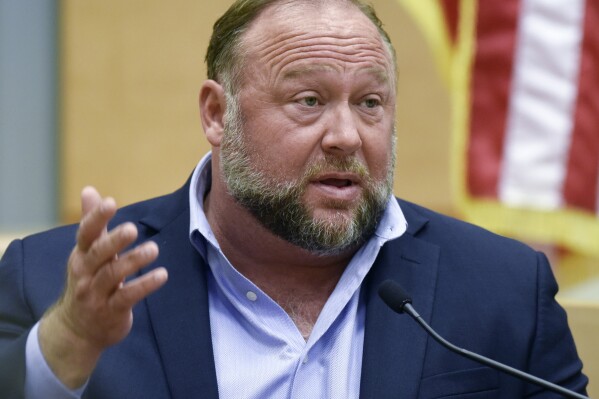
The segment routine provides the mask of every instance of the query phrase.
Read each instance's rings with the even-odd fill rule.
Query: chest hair
[[[278,292],[271,296],[286,312],[292,320],[305,340],[308,340],[313,328],[324,305],[330,294],[328,291],[325,295],[321,292],[311,294],[299,295],[296,293],[284,293]]]

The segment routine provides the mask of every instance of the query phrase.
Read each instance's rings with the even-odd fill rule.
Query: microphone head
[[[404,313],[404,306],[412,302],[411,298],[409,296],[399,284],[394,281],[390,280],[385,280],[379,287],[378,291],[379,295],[384,302],[393,310],[398,313]]]

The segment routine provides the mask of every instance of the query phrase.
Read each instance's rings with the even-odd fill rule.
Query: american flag
[[[414,17],[421,26],[436,56],[440,71],[447,80],[452,102],[452,176],[456,206],[462,217],[500,233],[535,242],[552,243],[584,254],[599,255],[599,0],[398,0]]]

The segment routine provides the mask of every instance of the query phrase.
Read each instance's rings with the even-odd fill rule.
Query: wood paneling
[[[169,192],[182,185],[199,159],[208,149],[199,121],[197,106],[198,89],[205,75],[204,55],[213,21],[227,6],[221,2],[183,1],[178,2],[97,0],[83,1],[64,0],[62,4],[61,45],[61,206],[63,218],[68,221],[77,220],[79,213],[79,194],[82,187],[88,184],[96,185],[104,195],[114,196],[121,205]]]

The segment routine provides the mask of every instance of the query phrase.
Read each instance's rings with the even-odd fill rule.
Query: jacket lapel
[[[399,283],[412,297],[414,306],[425,321],[430,322],[434,298],[439,254],[439,247],[414,236],[427,222],[418,215],[410,212],[407,205],[401,204],[410,226],[407,232],[399,239],[389,242],[382,248],[378,258],[370,273],[363,293],[366,306],[366,321],[360,398],[417,398],[424,360],[427,338],[426,333],[407,315],[401,315],[390,310],[378,296],[378,288],[383,281],[390,279]]]
[[[159,232],[151,238],[158,243],[160,250],[159,259],[153,264],[167,267],[169,278],[165,286],[147,298],[146,302],[150,319],[170,390],[173,398],[187,399],[191,397],[218,398],[218,392],[211,337],[206,273],[208,269],[203,260],[189,240],[189,212],[187,202],[188,189],[186,185],[182,190],[186,195],[175,195],[178,215],[167,222],[162,216],[156,216],[161,212],[154,212],[141,222]],[[170,206],[174,204],[168,202],[162,205]]]

